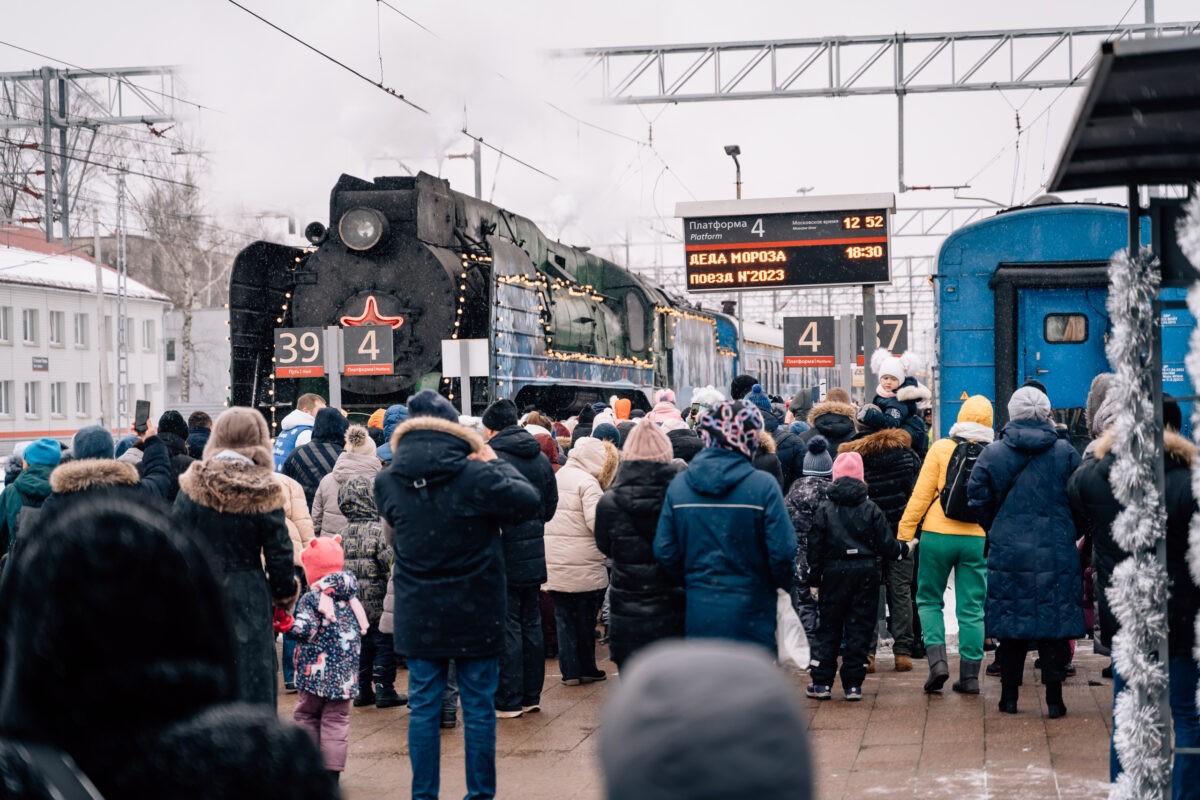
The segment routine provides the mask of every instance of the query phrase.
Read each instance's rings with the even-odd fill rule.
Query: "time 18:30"
[[[862,246],[850,246],[845,248],[846,258],[854,260],[858,259],[881,258],[884,254],[884,247],[881,245],[866,245]]]

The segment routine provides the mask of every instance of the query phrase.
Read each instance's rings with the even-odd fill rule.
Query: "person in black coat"
[[[198,457],[190,457],[188,447],[188,427],[180,413],[171,409],[162,414],[158,422],[157,435],[166,448],[171,462],[171,481],[166,500],[173,504],[179,490],[178,479]],[[144,459],[136,464],[140,477],[145,474]],[[139,447],[140,442],[133,447]]]
[[[688,464],[704,447],[702,440],[691,428],[681,427],[664,432],[672,447],[673,458],[679,458]]]
[[[299,591],[293,565],[293,550],[286,526],[281,485],[275,480],[267,424],[260,413],[248,407],[227,408],[217,419],[202,460],[194,463],[179,479],[180,489],[172,512],[176,523],[198,532],[209,547],[235,631],[237,696],[240,700],[276,707],[276,665],[275,636],[272,625],[272,607],[290,608]]]
[[[350,424],[340,410],[331,408],[322,408],[316,415],[311,441],[294,449],[283,464],[283,473],[300,483],[304,490],[307,504],[311,510],[320,480],[331,472],[345,445],[345,434]]]
[[[192,458],[198,459],[202,457],[204,448],[211,433],[213,422],[211,417],[205,411],[195,411],[190,414],[187,421],[187,432],[186,441],[188,453]]]
[[[757,431],[758,447],[754,454],[752,461],[754,467],[771,475],[779,485],[782,491],[783,481],[782,467],[776,451],[776,442],[773,436],[765,430]]]
[[[876,427],[864,421],[862,431],[840,446],[839,452],[857,452],[863,459],[865,481],[870,499],[883,511],[894,537],[921,467],[921,458],[912,450],[910,434],[901,428]],[[914,562],[910,555],[900,561],[881,561],[881,581],[886,590],[887,605],[890,613],[896,672],[911,671],[914,645],[912,583]],[[868,661],[874,662],[874,645]]]
[[[883,511],[869,499],[864,477],[862,457],[855,451],[839,454],[833,465],[833,481],[813,521],[808,543],[809,584],[819,590],[819,624],[810,667],[812,682],[806,691],[808,697],[828,700],[837,665],[838,654],[842,652],[841,677],[846,700],[861,701],[872,629],[875,623],[880,581],[875,559],[894,560],[909,555],[908,544],[897,542]]]
[[[1082,580],[1075,524],[1067,495],[1067,482],[1081,460],[1077,452],[1058,432],[1050,419],[1050,403],[1045,394],[1029,386],[1014,391],[1008,405],[1009,419],[1001,439],[986,446],[971,473],[968,485],[968,504],[979,525],[987,532],[988,572],[984,623],[988,634],[1000,640],[1002,694],[999,706],[1004,713],[1015,713],[1025,658],[1029,647],[1038,648],[1049,718],[1059,718],[1067,712],[1061,693],[1069,657],[1069,640],[1083,635]]]
[[[1191,488],[1191,470],[1197,456],[1196,446],[1177,433],[1182,417],[1178,404],[1164,403],[1164,456],[1168,599],[1168,629],[1170,698],[1176,748],[1200,746],[1200,719],[1196,704],[1197,665],[1194,660],[1195,622],[1200,606],[1200,591],[1189,572],[1187,556],[1190,522],[1198,507]],[[1089,450],[1094,458],[1085,458],[1068,483],[1067,491],[1070,503],[1092,549],[1099,605],[1099,636],[1101,645],[1109,649],[1119,626],[1106,596],[1115,567],[1130,556],[1117,543],[1112,532],[1113,522],[1123,507],[1115,498],[1109,481],[1115,455],[1112,451],[1115,437],[1111,431],[1103,431]],[[1200,785],[1200,756],[1176,755],[1172,778],[1177,797],[1181,787]],[[1114,750],[1110,754],[1110,779],[1114,782],[1121,769]],[[1119,674],[1114,674],[1114,698],[1125,685]]]
[[[811,428],[800,435],[801,440],[806,444],[816,435],[824,436],[829,443],[830,452],[837,452],[841,444],[851,439],[857,431],[855,423],[856,408],[848,402],[829,399],[813,406],[808,413],[807,421]]]
[[[97,493],[87,503],[67,505],[43,522],[45,535],[32,540],[12,564],[0,586],[0,625],[7,648],[0,660],[0,798],[84,797],[69,775],[83,776],[106,798],[284,797],[311,800],[338,795],[309,736],[280,721],[271,709],[237,703],[234,639],[218,581],[199,535],[132,494]]]
[[[627,438],[616,478],[597,505],[595,536],[598,549],[612,560],[610,588],[610,656],[619,667],[638,650],[660,639],[685,636],[686,595],[682,585],[665,571],[656,560],[653,547],[658,520],[667,487],[677,473],[671,462],[674,456],[671,442],[652,422],[644,421],[637,425]]]
[[[376,502],[384,521],[384,536],[392,541],[395,559],[393,575],[395,619],[394,642],[397,653],[408,657],[410,713],[408,740],[415,795],[438,796],[441,702],[451,658],[455,663],[464,719],[468,794],[491,797],[495,792],[495,694],[498,687],[499,658],[504,649],[506,581],[501,526],[535,518],[542,512],[542,495],[512,466],[500,460],[476,432],[459,424],[455,407],[435,392],[425,389],[409,400],[411,419],[397,427],[390,442],[393,458],[391,465],[376,477]]]
[[[504,550],[507,585],[507,616],[504,651],[500,663],[499,689],[496,694],[495,706],[498,715],[517,716],[540,707],[540,698],[545,676],[545,651],[540,618],[539,588],[547,579],[544,539],[544,524],[553,517],[558,505],[558,492],[554,472],[537,439],[518,424],[517,408],[511,400],[502,399],[493,403],[483,414],[484,434],[498,459],[513,466],[541,495],[541,506],[538,513],[516,524],[503,524],[501,537]]]

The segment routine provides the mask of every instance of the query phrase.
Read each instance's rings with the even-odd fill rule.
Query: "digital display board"
[[[836,197],[738,201],[715,203],[680,203],[678,213],[683,219],[687,292],[727,292],[731,290],[796,288],[890,283],[889,215],[894,205],[890,195],[861,195]]]

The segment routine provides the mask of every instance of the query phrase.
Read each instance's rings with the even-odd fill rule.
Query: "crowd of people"
[[[1036,648],[1049,718],[1067,714],[1062,691],[1075,641],[1091,632],[1091,600],[1098,601],[1097,649],[1109,648],[1116,625],[1103,591],[1121,554],[1110,532],[1118,507],[1106,478],[1112,467],[1110,377],[1096,378],[1087,414],[1095,441],[1081,457],[1052,418],[1050,399],[1036,382],[1014,392],[999,432],[987,397],[966,398],[946,437],[935,440],[926,423],[930,395],[905,360],[883,353],[870,402],[855,405],[847,391],[804,389],[788,400],[769,396],[752,376],[739,375],[725,391],[707,386],[680,408],[671,389],[660,389],[643,409],[619,396],[561,418],[496,399],[479,418],[462,417],[444,396],[426,389],[356,425],[314,393],[301,396],[273,439],[259,411],[231,407],[216,418],[167,411],[146,431],[119,440],[97,425],[77,431],[68,449],[48,438],[26,446],[0,498],[0,767],[51,797],[66,774],[115,797],[156,781],[183,797],[191,771],[153,757],[155,739],[181,742],[182,753],[248,739],[269,751],[262,774],[235,766],[223,777],[236,795],[269,780],[287,748],[309,760],[278,786],[297,796],[329,796],[346,764],[352,706],[410,707],[408,738],[415,799],[439,796],[440,728],[456,726],[461,705],[468,797],[494,797],[497,721],[539,712],[548,658],[557,657],[560,682],[569,688],[608,679],[595,650],[604,641],[615,666],[630,670],[605,724],[614,731],[663,706],[666,687],[701,704],[722,693],[797,719],[791,698],[779,705],[780,682],[763,679],[730,694],[675,683],[671,665],[693,657],[752,674],[777,652],[778,595],[784,593],[813,646],[807,698],[830,700],[837,676],[846,701],[859,701],[881,640],[891,639],[894,670],[910,671],[916,657],[929,661],[924,691],[937,694],[951,678],[942,602],[952,573],[959,630],[957,693],[978,695],[985,650],[995,640],[1001,711],[1016,714],[1027,651]],[[1200,744],[1194,692],[1196,670],[1191,654],[1199,595],[1182,556],[1195,503],[1188,476],[1196,448],[1178,435],[1178,408],[1168,403],[1166,471],[1171,590],[1172,701],[1179,744]],[[610,797],[651,797],[649,753],[632,730],[601,750],[610,773]],[[304,745],[273,716],[280,686],[299,695],[294,714]],[[744,644],[745,650],[672,650],[663,640],[718,639]],[[99,680],[114,690],[77,703],[60,689]],[[1193,757],[1180,756],[1180,780],[1191,774]],[[79,614],[118,623],[79,626]],[[396,690],[399,669],[407,669],[407,693]]]

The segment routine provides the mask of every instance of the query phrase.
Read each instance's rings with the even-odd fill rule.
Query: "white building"
[[[118,317],[116,272],[102,267],[103,302],[97,300],[95,263],[67,252],[59,245],[46,243],[39,230],[0,226],[0,456],[10,453],[15,443],[49,435],[65,442],[81,427],[100,422],[114,429],[117,422],[117,369],[115,321]],[[132,421],[136,400],[150,400],[152,421],[165,409],[164,316],[170,305],[166,296],[130,279],[127,283],[127,410]],[[107,365],[107,383],[101,383],[102,363]]]

